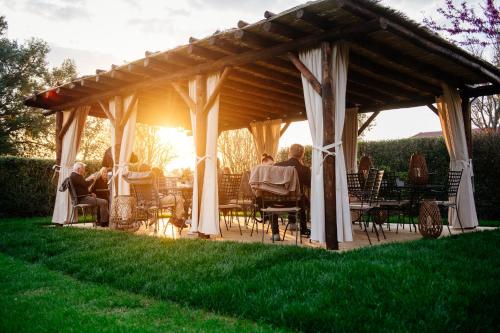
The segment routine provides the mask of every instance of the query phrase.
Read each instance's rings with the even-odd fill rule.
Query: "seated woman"
[[[96,197],[105,200],[109,203],[109,199],[110,193],[108,186],[108,173],[106,167],[102,167],[99,171],[94,174],[94,181],[90,187],[90,192],[95,194]],[[99,210],[98,213],[98,219],[100,222],[99,215]],[[100,226],[108,226],[103,224]]]
[[[273,157],[265,153],[262,154],[261,164],[264,165],[272,165],[274,164],[274,160]]]

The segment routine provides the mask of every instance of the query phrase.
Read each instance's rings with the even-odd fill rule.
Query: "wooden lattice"
[[[140,224],[136,222],[135,218],[136,212],[136,199],[131,196],[118,196],[113,198],[110,214],[110,228],[118,230],[133,232],[138,231]]]
[[[435,200],[425,200],[420,204],[419,221],[419,230],[422,235],[426,238],[438,238],[441,234],[443,229],[443,225],[441,219],[439,208]]]
[[[428,184],[429,176],[425,156],[419,153],[413,153],[410,158],[409,169],[409,183],[416,185],[424,185]]]
[[[363,155],[360,160],[358,168],[359,180],[360,184],[364,184],[368,175],[369,170],[373,167],[373,161],[370,156],[364,155]]]

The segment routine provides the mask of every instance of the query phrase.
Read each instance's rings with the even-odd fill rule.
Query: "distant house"
[[[409,138],[431,138],[442,137],[442,131],[433,131],[429,132],[420,132]],[[484,132],[485,130],[478,128],[473,128],[472,131],[473,134],[479,134]]]

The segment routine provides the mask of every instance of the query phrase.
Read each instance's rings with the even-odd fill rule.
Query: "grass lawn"
[[[25,302],[23,308],[32,310],[38,320],[36,331],[56,331],[66,323],[50,316],[47,307],[68,308],[74,302],[82,307],[82,318],[98,313],[106,313],[95,320],[95,327],[119,331],[121,324],[146,330],[194,330],[215,329],[219,324],[222,330],[250,330],[285,329],[307,331],[493,331],[500,331],[498,311],[500,304],[500,231],[477,232],[438,240],[423,240],[402,244],[391,244],[342,253],[331,253],[323,250],[271,245],[204,241],[160,239],[117,232],[46,227],[46,219],[0,219],[0,251],[5,255],[0,262],[0,331],[13,330],[14,326],[4,326],[25,318],[16,302]],[[62,296],[50,304],[48,299],[32,297],[33,291],[42,288]],[[199,321],[182,316],[175,323],[176,313],[203,313]],[[86,293],[96,293],[96,303],[86,304]],[[115,302],[126,315],[109,310]],[[76,288],[67,288],[71,296],[65,296],[65,287],[73,283]],[[41,285],[32,289],[29,281],[35,281]],[[36,269],[41,278],[30,277]],[[128,303],[134,304],[134,311],[128,311]],[[77,331],[84,331],[87,327],[77,326]],[[96,306],[103,306],[102,312]]]

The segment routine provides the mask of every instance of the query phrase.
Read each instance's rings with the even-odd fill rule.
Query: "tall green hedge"
[[[366,154],[372,157],[376,166],[383,169],[396,172],[401,179],[407,179],[410,157],[412,153],[417,152],[422,153],[426,158],[430,176],[430,181],[434,183],[444,183],[449,167],[449,158],[444,139],[440,138],[426,138],[363,142],[359,142],[359,156]],[[500,220],[500,133],[492,134],[473,135],[473,163],[475,190],[476,206],[479,217],[483,219],[493,219]],[[283,148],[278,152],[277,160],[283,160],[287,159],[287,148]],[[305,165],[310,163],[311,146],[306,146],[305,153]]]
[[[52,180],[53,174],[52,167],[56,161],[52,160],[36,159],[31,159],[11,157],[0,157],[0,216],[44,216],[52,214],[56,191],[56,186]],[[101,163],[89,162],[87,169],[89,173],[97,170]]]

